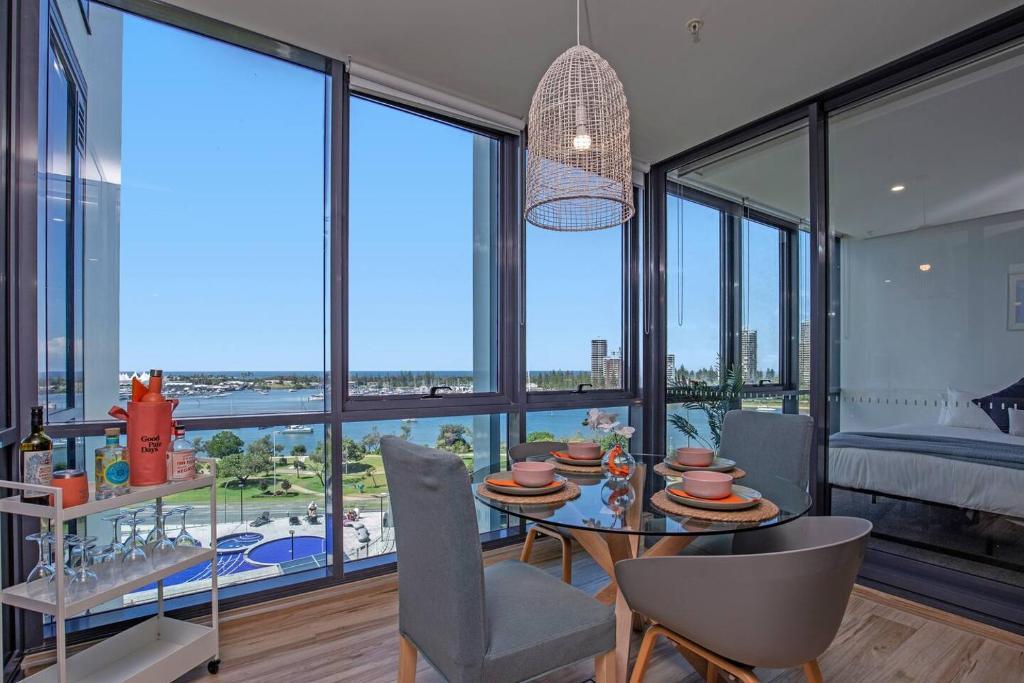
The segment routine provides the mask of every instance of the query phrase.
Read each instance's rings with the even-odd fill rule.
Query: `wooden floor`
[[[222,622],[222,666],[217,677],[198,669],[186,676],[183,681],[258,682],[356,682],[395,681],[397,657],[397,585],[392,575],[227,613]],[[858,586],[852,598],[840,632],[829,651],[819,660],[827,683],[901,682],[1018,683],[1024,681],[1024,638]],[[701,680],[671,646],[661,643],[645,680],[652,682],[694,683]],[[593,592],[603,585],[603,573],[584,555],[576,555],[574,584]],[[586,681],[594,674],[591,661],[544,676],[544,683]],[[554,543],[538,543],[534,559],[553,574],[560,573]],[[795,671],[758,671],[763,680],[779,683],[804,680],[799,672]],[[434,683],[444,680],[421,659],[419,683]],[[518,557],[517,547],[488,554],[488,562]]]

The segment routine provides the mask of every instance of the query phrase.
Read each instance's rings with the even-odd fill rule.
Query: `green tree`
[[[307,469],[303,461],[297,457],[294,457],[292,463],[296,473],[297,479],[300,475],[301,471]]]
[[[206,451],[208,442],[200,436],[191,436],[193,437],[188,437],[192,443],[196,453],[197,454],[205,453]]]
[[[556,439],[555,435],[551,432],[547,431],[535,431],[529,433],[527,436],[527,442],[551,441],[555,441]]]
[[[329,457],[323,441],[318,441],[312,453],[308,456],[307,465],[312,465],[312,470],[319,480],[322,486],[326,488],[329,468]]]
[[[297,444],[292,447],[291,451],[291,455],[296,458],[305,456],[307,453],[307,447],[303,444]]]
[[[233,432],[228,430],[224,430],[214,435],[207,443],[205,447],[207,453],[210,457],[221,459],[231,455],[242,454],[245,442]]]
[[[411,439],[412,429],[412,424],[408,422],[403,422],[400,427],[399,438],[408,441]]]
[[[248,444],[247,451],[253,453],[265,454],[269,457],[274,456],[284,451],[284,444],[274,444],[272,436],[268,434]]]
[[[381,433],[375,425],[371,431],[364,436],[361,440],[361,445],[365,453],[379,453],[380,447]]]
[[[366,452],[361,442],[356,442],[353,438],[345,437],[342,441],[342,459],[345,466],[351,463],[356,463],[364,459]]]
[[[280,482],[280,487],[283,491],[287,492],[292,488],[292,484],[289,480],[285,479]]]
[[[378,486],[375,477],[377,473],[375,465],[368,465],[365,472],[366,476],[370,478],[372,486]]]
[[[219,462],[219,472],[227,478],[237,480],[243,487],[248,485],[250,479],[265,473],[272,469],[273,461],[267,453],[258,452],[234,453],[221,458]]]
[[[471,447],[466,438],[468,428],[463,425],[455,423],[446,423],[439,426],[439,433],[436,442],[436,448],[458,454],[464,454],[471,452]]]

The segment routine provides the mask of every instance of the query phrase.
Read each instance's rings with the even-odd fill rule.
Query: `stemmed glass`
[[[117,567],[118,553],[113,544],[110,544],[101,548],[93,547],[89,554],[90,560],[92,565],[97,568],[96,571],[102,585],[111,586],[116,583],[115,567]]]
[[[122,512],[119,512],[102,518],[104,521],[108,521],[112,523],[112,540],[110,546],[114,559],[120,559],[126,554],[126,548],[125,544],[121,542],[121,526],[123,521],[129,518],[129,515]]]
[[[77,568],[70,582],[70,589],[74,592],[84,595],[95,591],[98,585],[98,576],[90,567],[90,551],[94,546],[96,538],[92,536],[78,536],[71,545],[71,551],[72,557],[78,556]]]
[[[147,544],[152,544],[152,559],[154,566],[158,566],[170,560],[175,548],[174,542],[166,534],[166,521],[168,517],[179,512],[178,507],[168,510],[161,510],[153,515],[154,526],[147,537]]]
[[[200,542],[187,532],[186,519],[188,512],[192,510],[193,506],[187,505],[177,508],[174,512],[181,513],[182,517],[180,530],[174,541],[174,547],[179,548],[183,547],[188,548],[196,548],[201,547]]]
[[[126,573],[136,573],[137,570],[142,569],[147,560],[147,556],[145,552],[145,538],[138,535],[138,516],[142,513],[148,510],[148,506],[127,511],[127,514],[130,519],[130,526],[131,530],[130,535],[125,546],[126,550],[122,560],[122,566]]]
[[[26,536],[26,541],[33,541],[37,542],[39,555],[37,562],[27,577],[27,581],[32,587],[33,592],[38,592],[48,586],[47,582],[33,584],[33,582],[39,581],[43,579],[49,580],[53,575],[55,571],[53,565],[49,561],[49,555],[52,538],[47,532],[37,532]]]

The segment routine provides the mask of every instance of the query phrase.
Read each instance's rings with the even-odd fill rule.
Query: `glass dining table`
[[[811,499],[805,487],[765,471],[758,471],[755,463],[737,463],[747,473],[738,483],[755,489],[778,506],[779,513],[770,519],[754,522],[712,521],[684,515],[671,514],[654,505],[650,499],[674,479],[658,473],[654,467],[664,460],[662,455],[633,454],[637,462],[636,470],[628,482],[615,482],[603,473],[589,474],[561,471],[557,473],[579,486],[580,495],[571,500],[550,504],[515,503],[503,502],[481,495],[476,488],[487,476],[503,470],[498,464],[476,470],[472,477],[475,498],[483,505],[527,522],[534,522],[568,532],[609,577],[609,584],[594,595],[599,601],[615,605],[617,678],[626,681],[630,643],[635,617],[619,592],[614,573],[614,564],[622,559],[675,555],[700,536],[742,533],[784,524],[805,515],[811,507]]]

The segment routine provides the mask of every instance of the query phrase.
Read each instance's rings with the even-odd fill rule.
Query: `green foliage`
[[[591,373],[587,371],[557,370],[549,370],[529,373],[528,381],[546,390],[554,390],[575,389],[579,384],[592,382]]]
[[[231,455],[242,454],[244,447],[244,441],[233,432],[228,430],[224,430],[214,435],[207,443],[205,447],[207,454],[211,457],[221,459]]]
[[[343,462],[347,463],[356,463],[364,459],[366,452],[365,448],[361,442],[357,442],[353,439],[345,436],[342,440],[342,454]]]
[[[378,453],[380,450],[380,443],[382,435],[376,426],[374,426],[371,431],[364,436],[361,440],[361,444],[362,448],[365,453]]]
[[[277,462],[278,466],[281,466],[286,467],[288,464],[288,459],[284,457],[280,457]]]
[[[535,431],[529,433],[527,436],[527,442],[556,441],[556,437],[552,432],[544,431]]]
[[[321,485],[326,487],[327,475],[330,468],[329,463],[330,459],[328,451],[323,441],[318,441],[314,450],[307,458],[307,467],[310,467],[319,480]]]
[[[408,422],[402,422],[400,427],[399,438],[408,441],[411,439],[412,428],[412,424]]]
[[[303,444],[297,444],[292,447],[290,454],[294,457],[299,457],[307,455],[307,447]]]
[[[283,491],[287,492],[292,488],[292,484],[289,480],[285,479],[280,482],[280,487]]]
[[[670,402],[681,402],[683,409],[703,412],[706,416],[710,432],[710,440],[699,434],[697,427],[681,414],[670,414],[667,420],[678,430],[688,437],[714,450],[719,449],[721,438],[721,427],[725,413],[740,406],[740,396],[743,390],[743,378],[734,366],[730,366],[722,375],[722,383],[718,386],[694,386],[681,388],[671,393],[669,397]]]
[[[466,438],[468,430],[464,425],[453,423],[446,423],[439,426],[439,433],[435,444],[436,448],[457,454],[463,454],[471,452],[471,447]]]
[[[246,453],[234,453],[221,458],[219,462],[219,471],[225,478],[234,479],[245,487],[251,478],[264,474],[272,470],[273,466],[272,460],[268,454],[258,450],[254,451],[250,448]]]
[[[247,448],[247,452],[261,454],[272,457],[284,451],[284,444],[274,444],[272,435],[268,434],[250,443]]]

